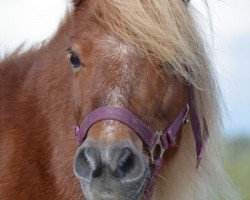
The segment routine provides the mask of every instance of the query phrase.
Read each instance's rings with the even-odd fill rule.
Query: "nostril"
[[[123,173],[128,173],[130,171],[134,164],[134,156],[131,150],[127,148],[123,148],[125,149],[122,149],[122,151],[118,161],[117,166]]]
[[[95,167],[92,171],[92,177],[95,178],[96,178],[102,175],[103,171],[102,163],[100,162],[99,164],[95,166]]]
[[[87,179],[89,179],[91,172],[92,171],[91,168],[90,162],[88,160],[85,153],[85,149],[80,149],[77,153],[75,158],[74,165],[74,171],[77,177]]]
[[[135,165],[135,156],[132,151],[128,148],[123,148],[121,151],[120,156],[118,158],[117,163],[117,167],[115,171],[115,176],[119,178],[125,177],[126,176],[134,169]]]
[[[74,165],[74,170],[77,177],[87,180],[90,180],[92,176],[93,178],[100,176],[102,172],[102,165],[99,151],[97,149],[90,147],[88,148],[84,148],[79,150],[76,155]]]

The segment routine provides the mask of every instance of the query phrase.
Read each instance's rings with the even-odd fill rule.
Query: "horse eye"
[[[80,68],[82,64],[82,63],[78,55],[72,50],[68,51],[69,55],[69,59],[71,63],[73,68],[76,69]]]

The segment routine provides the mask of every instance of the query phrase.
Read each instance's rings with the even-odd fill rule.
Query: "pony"
[[[187,0],[72,0],[73,9],[68,12],[53,38],[31,48],[24,53],[20,48],[0,62],[0,200],[7,200],[15,198],[20,200],[33,199],[73,199],[97,200],[114,199],[121,199],[184,200],[214,200],[222,197],[228,200],[235,200],[239,198],[221,164],[221,156],[222,146],[220,134],[222,128],[220,94],[215,71],[208,57],[207,51],[192,12],[192,7]],[[182,124],[178,130],[175,147],[169,148],[162,157],[162,167],[156,174],[154,187],[151,193],[147,192],[151,166],[148,150],[132,129],[117,120],[106,120],[98,121],[89,128],[85,141],[77,146],[72,128],[74,124],[80,126],[87,116],[94,110],[104,106],[122,107],[137,116],[153,131],[162,130],[171,124],[188,101],[188,84],[193,85],[193,96],[200,133],[200,140],[205,144],[200,165],[196,168],[197,162],[195,144],[191,123]],[[191,121],[189,112],[187,111],[187,120]],[[153,154],[159,154],[157,147]]]

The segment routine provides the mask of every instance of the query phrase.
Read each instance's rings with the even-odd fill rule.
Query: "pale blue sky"
[[[212,51],[214,54],[214,62],[218,71],[224,98],[227,105],[229,116],[225,116],[225,120],[226,133],[230,135],[240,134],[246,134],[250,136],[250,0],[208,0],[213,24],[213,34],[206,29],[206,36],[212,47]],[[27,47],[49,37],[54,33],[59,22],[67,8],[69,0],[0,0],[0,56],[7,52],[11,51],[24,41]],[[191,0],[193,5],[202,13],[204,13],[204,9],[199,0]],[[197,14],[202,27],[207,27],[207,17],[203,17],[203,14]]]

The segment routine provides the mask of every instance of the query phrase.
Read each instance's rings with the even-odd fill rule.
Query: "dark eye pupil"
[[[81,61],[79,57],[73,52],[71,52],[70,61],[72,64],[73,68],[79,68],[81,65]]]

